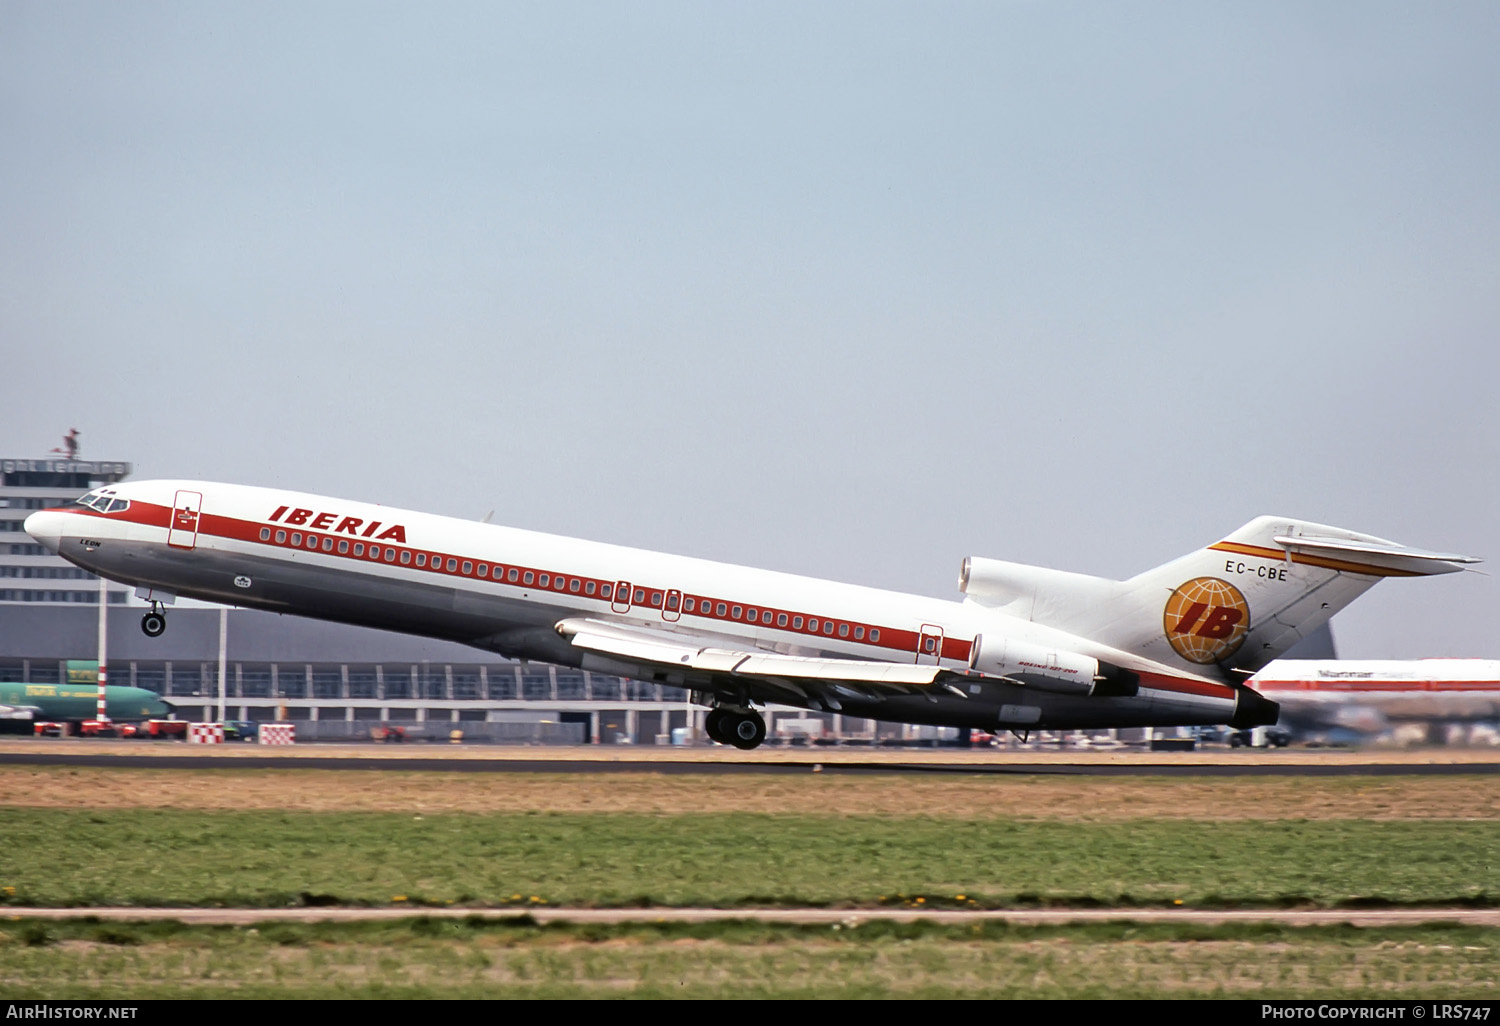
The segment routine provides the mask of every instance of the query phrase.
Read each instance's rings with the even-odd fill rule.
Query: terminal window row
[[[35,510],[58,508],[68,505],[75,501],[73,497],[64,498],[46,497],[41,498],[33,497],[5,497],[0,499],[0,508]]]
[[[438,664],[418,665],[276,664],[229,662],[226,667],[226,696],[233,698],[271,698],[361,701],[440,699],[458,701],[634,701],[671,702],[686,701],[686,692],[675,687],[571,669],[519,664],[484,666]],[[218,662],[151,662],[122,660],[110,662],[110,683],[147,688],[169,698],[214,697],[218,692]],[[62,671],[57,660],[0,661],[0,680],[56,684]]]
[[[99,592],[97,588],[84,591],[51,591],[16,589],[0,589],[0,602],[39,602],[97,604]],[[124,604],[127,600],[127,593],[122,591],[110,591],[108,600],[109,604]]]

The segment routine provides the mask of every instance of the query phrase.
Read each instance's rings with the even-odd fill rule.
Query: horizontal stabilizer
[[[1332,569],[1349,569],[1355,572],[1369,572],[1369,568],[1376,568],[1400,575],[1436,575],[1461,571],[1470,565],[1482,562],[1480,558],[1410,548],[1397,543],[1366,538],[1356,539],[1308,535],[1276,535],[1274,541],[1288,551],[1303,555],[1323,557],[1338,563],[1346,561],[1352,565],[1346,567],[1334,565]]]

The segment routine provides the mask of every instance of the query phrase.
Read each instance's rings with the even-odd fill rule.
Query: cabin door
[[[916,663],[938,663],[941,657],[943,638],[943,630],[940,626],[930,625],[922,625],[917,644]]]
[[[168,542],[169,546],[190,550],[195,547],[201,517],[202,503],[202,496],[199,492],[178,490],[175,496],[169,527]]]

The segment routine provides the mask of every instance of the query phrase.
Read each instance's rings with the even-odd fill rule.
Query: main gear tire
[[[726,724],[730,743],[741,750],[751,750],[760,746],[766,737],[766,726],[762,717],[757,712],[751,711],[747,713],[733,714]]]

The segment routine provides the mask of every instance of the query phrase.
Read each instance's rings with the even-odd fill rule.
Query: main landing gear
[[[726,708],[714,708],[707,713],[704,723],[705,730],[710,739],[718,743],[732,745],[743,750],[755,749],[764,741],[766,734],[766,725],[760,714],[753,710],[741,710]]]
[[[159,602],[152,600],[151,611],[142,616],[141,629],[146,636],[154,638],[163,634],[166,628],[165,615]]]

